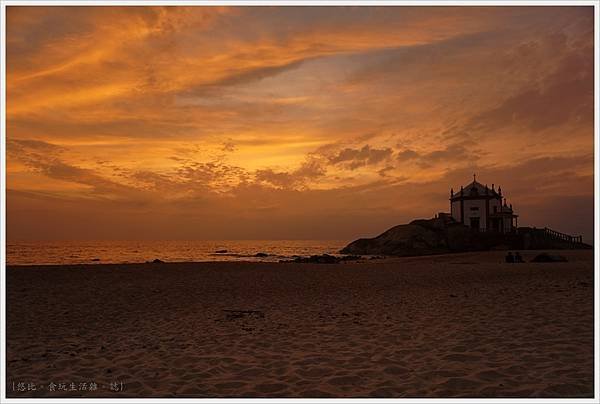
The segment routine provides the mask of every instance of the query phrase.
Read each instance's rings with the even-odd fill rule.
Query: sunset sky
[[[519,225],[546,226],[593,241],[594,52],[593,7],[7,7],[7,12],[7,235],[9,240],[56,239],[351,239],[375,235],[397,224],[449,210],[449,191],[470,183],[475,172],[480,183],[500,185],[519,216]]]

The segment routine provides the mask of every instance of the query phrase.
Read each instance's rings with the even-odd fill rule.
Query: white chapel
[[[518,216],[514,212],[511,204],[509,205],[503,196],[501,186],[496,190],[493,183],[491,188],[476,181],[475,175],[473,175],[473,182],[465,186],[461,186],[460,191],[455,192],[452,188],[450,192],[451,215],[453,219],[470,227],[482,231],[492,231],[504,233],[509,233],[514,231],[518,226],[517,220]]]

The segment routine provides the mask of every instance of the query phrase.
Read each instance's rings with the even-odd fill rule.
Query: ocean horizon
[[[130,240],[112,241],[99,240],[95,241],[30,241],[8,242],[6,246],[6,265],[42,265],[143,263],[157,259],[167,262],[245,261],[266,262],[276,262],[298,256],[308,256],[318,254],[336,254],[349,242],[340,240],[200,240],[138,241]]]

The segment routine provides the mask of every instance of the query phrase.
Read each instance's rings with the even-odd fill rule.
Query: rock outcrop
[[[498,249],[566,249],[591,248],[591,246],[580,242],[576,243],[549,237],[547,231],[533,228],[519,228],[517,232],[505,234],[494,232],[481,232],[470,228],[456,221],[446,214],[440,214],[437,218],[415,220],[409,223],[393,227],[375,238],[369,238],[359,239],[351,243],[339,252],[343,254],[370,255],[412,256]]]
[[[442,216],[437,218],[416,220],[409,223],[393,227],[375,238],[367,239],[360,239],[353,242],[340,251],[342,254],[383,255],[405,256],[437,254],[455,251],[465,251],[473,249],[484,248],[476,237],[478,233],[446,216]]]

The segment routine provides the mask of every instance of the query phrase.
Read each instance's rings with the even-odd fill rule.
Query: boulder
[[[437,254],[465,250],[479,246],[476,235],[471,229],[446,217],[415,220],[409,223],[393,227],[375,238],[355,240],[339,252],[345,254],[407,256]]]
[[[337,257],[327,254],[323,254],[321,255],[313,255],[309,257],[300,257],[293,260],[293,262],[304,263],[310,263],[331,264],[338,263],[339,259]]]
[[[346,256],[338,257],[339,261],[351,261],[362,260],[363,258],[362,256],[358,255],[344,255]]]
[[[532,259],[531,262],[541,263],[562,262],[566,262],[568,261],[565,256],[557,255],[553,255],[546,253],[541,253]]]

